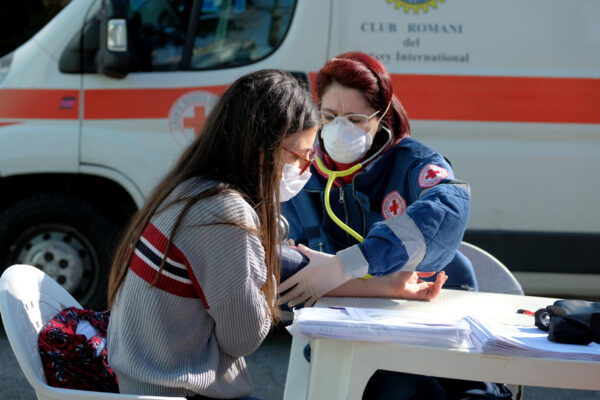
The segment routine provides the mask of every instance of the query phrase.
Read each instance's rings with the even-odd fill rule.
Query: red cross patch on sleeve
[[[385,219],[388,219],[393,217],[402,215],[406,209],[406,202],[403,198],[398,191],[392,191],[386,195],[383,201],[382,206],[382,214]]]
[[[438,184],[442,179],[446,178],[450,175],[448,171],[443,168],[433,164],[428,164],[423,168],[419,174],[419,179],[418,183],[421,188],[429,188],[434,186]]]

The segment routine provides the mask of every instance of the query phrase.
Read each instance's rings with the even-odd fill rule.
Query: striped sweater
[[[264,248],[256,235],[240,227],[219,222],[227,221],[256,228],[259,219],[249,204],[238,194],[226,193],[201,200],[191,207],[177,230],[166,264],[155,286],[150,286],[162,259],[172,227],[184,204],[180,202],[155,215],[145,229],[137,245],[126,276],[113,305],[108,332],[108,362],[118,376],[120,392],[148,395],[187,396],[198,394],[219,398],[232,398],[246,395],[251,392],[251,382],[243,356],[250,354],[259,346],[268,333],[271,321],[265,297],[260,289],[266,280],[266,268],[264,260]],[[188,194],[195,194],[215,184],[193,177],[178,187],[166,201]]]

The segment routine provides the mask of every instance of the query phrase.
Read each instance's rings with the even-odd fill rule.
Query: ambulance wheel
[[[44,193],[24,199],[11,206],[0,214],[0,271],[14,264],[28,264],[37,267],[55,280],[86,308],[97,310],[104,310],[106,306],[106,289],[116,230],[116,226],[105,217],[98,209],[79,197],[64,193]]]

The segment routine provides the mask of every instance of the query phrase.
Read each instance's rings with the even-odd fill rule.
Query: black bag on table
[[[600,343],[600,302],[592,302],[581,300],[567,299],[565,300],[557,300],[554,304],[538,310],[535,313],[535,324],[538,328],[548,332],[548,339],[555,342],[561,343],[586,345],[592,342]]]

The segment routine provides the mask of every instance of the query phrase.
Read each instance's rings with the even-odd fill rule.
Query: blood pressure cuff
[[[281,265],[280,274],[280,282],[283,282],[306,266],[310,260],[294,247],[284,245],[279,247],[280,267]],[[279,306],[284,313],[281,314],[282,321],[287,322],[291,322],[293,318],[291,315],[292,310],[286,303]],[[293,287],[279,294],[284,295],[294,288],[295,286]],[[295,306],[294,308],[299,308],[303,307],[304,303]],[[287,312],[288,316],[285,316]]]
[[[562,343],[587,345],[592,342],[600,343],[600,302],[590,302],[582,300],[569,299],[567,300],[558,300],[554,304],[541,309],[537,310],[535,314],[535,324],[538,328],[548,332],[548,339],[555,342]]]
[[[280,257],[281,263],[280,278],[280,282],[283,282],[290,277],[303,268],[308,264],[308,258],[301,253],[295,248],[284,245],[280,247]]]

